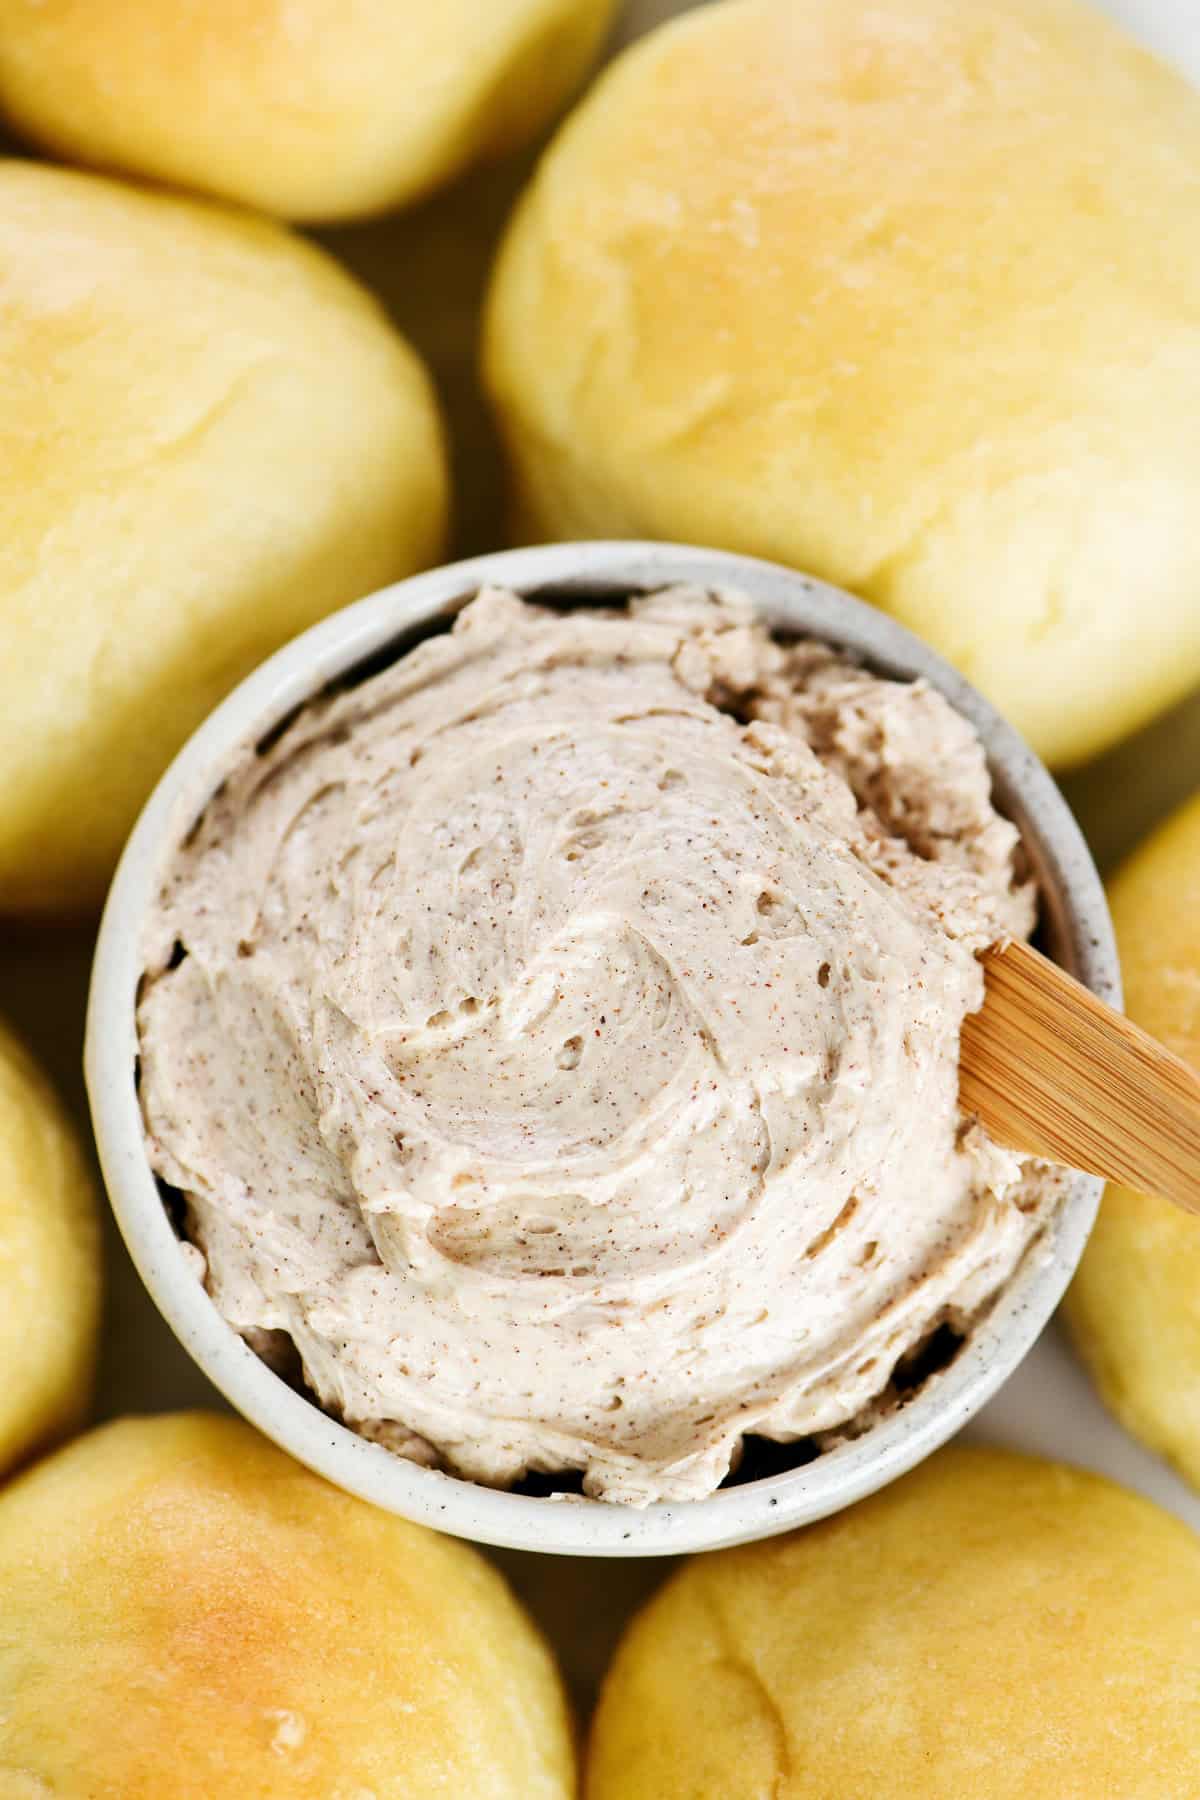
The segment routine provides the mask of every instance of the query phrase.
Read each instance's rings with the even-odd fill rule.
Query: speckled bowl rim
[[[414,1465],[351,1432],[277,1377],[226,1324],[188,1266],[147,1162],[135,1089],[136,1003],[141,927],[164,857],[208,801],[236,746],[255,740],[323,686],[389,645],[451,614],[484,583],[504,584],[531,598],[547,591],[584,603],[678,582],[737,588],[750,596],[772,627],[841,644],[883,674],[926,678],[975,724],[987,749],[1000,802],[1023,830],[1041,881],[1046,926],[1053,952],[1097,994],[1119,1004],[1120,972],[1103,888],[1079,827],[1049,773],[1013,729],[929,647],[880,611],[820,581],[757,559],[661,543],[593,542],[520,549],[478,557],[397,583],[328,618],[288,644],[242,683],[193,735],[159,782],[129,839],[109,893],[95,953],[87,1018],[85,1070],[100,1160],[117,1222],[147,1290],[180,1342],[233,1407],[289,1453],[339,1486],[399,1515],[480,1542],[548,1553],[611,1556],[683,1553],[734,1545],[804,1525],[846,1506],[903,1474],[964,1426],[1016,1369],[1053,1313],[1083,1252],[1103,1184],[1075,1177],[1040,1257],[1029,1259],[947,1369],[926,1383],[902,1408],[860,1437],[794,1470],[724,1490],[705,1500],[632,1509],[576,1497],[531,1497],[496,1491]]]

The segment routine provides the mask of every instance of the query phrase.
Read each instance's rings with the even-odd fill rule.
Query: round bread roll
[[[1111,1185],[1064,1307],[1074,1338],[1106,1401],[1126,1427],[1175,1464],[1200,1488],[1200,1223],[1167,1202]],[[1118,939],[1128,1012],[1133,1019],[1200,1069],[1200,793],[1142,846],[1112,881],[1109,897]]]
[[[273,224],[94,178],[10,160],[0,163],[0,373],[6,400],[0,416],[0,909],[29,911],[82,910],[99,900],[123,839],[156,777],[205,712],[268,652],[328,611],[436,559],[443,538],[447,482],[440,426],[426,374],[369,297],[329,259]]]
[[[587,1800],[896,1800],[1100,1800],[1170,1800],[1200,1791],[1199,1540],[1171,1515],[1096,1476],[998,1451],[951,1448],[872,1500],[792,1536],[693,1560],[658,1594],[624,1637],[605,1685],[591,1744]]]
[[[735,0],[698,9],[633,47],[600,81],[549,150],[501,249],[486,316],[484,369],[511,457],[522,537],[639,536],[698,541],[787,562],[864,594],[937,645],[1057,764],[1073,764],[1137,726],[1200,678],[1200,536],[1193,527],[1200,449],[1200,97],[1078,0]]]
[[[367,215],[414,199],[477,161],[503,152],[535,136],[576,86],[599,46],[617,0],[303,0],[196,0],[164,6],[161,0],[0,0],[0,110],[26,136],[65,158],[198,189],[294,219],[327,221]]]
[[[0,1371],[0,1474],[60,1437],[79,1422],[89,1401],[94,1370],[101,1289],[101,1252],[96,1194],[73,1127],[43,1075],[13,1037],[0,1027]]]
[[[564,1697],[550,1654],[496,1571],[472,1549],[346,1496],[291,1461],[239,1421],[197,1414],[126,1420],[95,1431],[28,1474],[0,1498],[0,1791],[8,1796],[3,1770],[20,1770],[33,1794],[85,1800],[238,1800],[277,1795],[300,1800],[566,1800],[574,1793],[573,1751]]]

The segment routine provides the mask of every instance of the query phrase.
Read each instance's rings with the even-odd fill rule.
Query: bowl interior
[[[325,687],[355,685],[440,628],[486,583],[510,586],[528,598],[573,605],[623,600],[631,593],[680,582],[741,589],[780,635],[810,635],[842,646],[882,675],[930,680],[976,726],[987,749],[999,805],[1020,828],[1042,893],[1042,936],[1048,952],[1104,998],[1119,1001],[1117,962],[1102,889],[1086,846],[1060,793],[1036,757],[980,696],[919,640],[871,607],[808,577],[751,559],[664,545],[600,544],[555,546],[483,557],[398,584],[332,617],[284,648],[236,690],[186,745],[157,788],[132,835],[112,886],[99,937],[88,1016],[86,1070],[99,1151],[115,1214],[141,1276],[178,1338],[233,1405],[292,1454],[332,1480],[390,1510],[478,1540],[520,1548],[595,1555],[650,1554],[716,1548],[806,1523],[861,1497],[906,1470],[965,1424],[1017,1365],[1047,1320],[1080,1258],[1102,1184],[1077,1176],[1046,1236],[946,1366],[924,1376],[903,1405],[863,1435],[786,1470],[724,1488],[709,1499],[633,1510],[568,1494],[502,1493],[411,1464],[351,1432],[271,1371],[225,1323],[188,1266],[145,1154],[136,1088],[141,925],[166,856],[202,811],[239,746],[274,741],[299,709]],[[782,1449],[766,1462],[794,1461],[805,1452]]]

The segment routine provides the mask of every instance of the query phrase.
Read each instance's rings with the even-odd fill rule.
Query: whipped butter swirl
[[[442,634],[348,691],[314,702],[262,753],[248,748],[168,866],[151,924],[139,1016],[144,1120],[154,1169],[185,1194],[189,1229],[217,1307],[256,1346],[292,1341],[320,1403],[392,1447],[487,1483],[509,1484],[528,1471],[583,1470],[587,1493],[634,1504],[707,1495],[725,1477],[747,1432],[784,1440],[856,1426],[885,1395],[897,1363],[945,1320],[965,1325],[1009,1277],[1055,1201],[1056,1176],[997,1149],[957,1111],[958,1029],[983,996],[977,948],[1033,923],[1016,830],[993,810],[982,751],[970,727],[931,689],[869,676],[818,645],[779,646],[737,598],[672,589],[617,611],[550,612],[487,590]]]

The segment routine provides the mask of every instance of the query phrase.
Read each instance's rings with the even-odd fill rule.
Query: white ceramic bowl
[[[463,1537],[534,1551],[614,1556],[686,1552],[735,1544],[811,1522],[865,1496],[910,1468],[962,1427],[1018,1366],[1057,1305],[1081,1254],[1098,1205],[1100,1183],[1077,1177],[1057,1217],[1045,1257],[1029,1259],[947,1368],[929,1379],[901,1409],[856,1440],[788,1472],[730,1487],[705,1500],[634,1510],[571,1496],[533,1497],[499,1492],[413,1465],[350,1431],[276,1376],[223,1321],[186,1261],[146,1159],[135,1082],[141,927],[165,858],[210,798],[237,746],[266,732],[324,685],[393,645],[407,646],[488,583],[587,602],[678,582],[734,587],[750,595],[772,627],[842,645],[885,675],[928,678],[977,726],[989,754],[1000,804],[1024,833],[1041,885],[1046,945],[1058,959],[1103,998],[1119,1002],[1118,964],[1102,887],[1077,825],[1049,774],[1009,726],[929,648],[878,611],[820,582],[764,562],[691,548],[616,542],[543,547],[485,556],[402,582],[338,613],[289,644],[244,682],[193,736],[161,780],[129,840],[110,892],[98,941],[87,1020],[86,1075],[101,1162],[117,1221],[147,1289],[181,1342],[234,1407],[282,1447],[333,1482],[391,1511]]]

